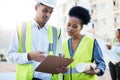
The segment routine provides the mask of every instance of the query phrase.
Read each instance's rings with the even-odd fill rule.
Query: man
[[[114,54],[114,53],[118,55],[119,57],[120,55],[120,28],[117,29],[115,34],[116,38],[113,42],[112,45],[107,45],[109,44],[106,45],[109,50]],[[110,72],[112,80],[120,80],[120,62],[119,62],[115,64],[113,64],[110,60],[109,64]]]
[[[36,72],[35,70],[38,65],[46,58],[46,55],[58,55],[57,53],[61,52],[61,42],[60,33],[60,29],[55,29],[57,28],[53,27],[52,26],[47,24],[47,22],[49,19],[53,11],[55,6],[56,0],[36,0],[37,2],[37,4],[35,6],[36,14],[33,20],[31,20],[27,22],[21,24],[21,23],[17,25],[17,30],[14,35],[11,42],[8,52],[8,59],[9,61],[14,63],[17,64],[16,71],[16,80],[49,80],[53,79],[50,77],[53,75],[46,73],[40,72]],[[62,72],[64,72],[63,70]],[[59,52],[56,52],[57,51]]]

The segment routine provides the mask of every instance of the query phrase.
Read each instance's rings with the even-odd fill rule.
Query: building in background
[[[71,7],[77,5],[82,6],[88,9],[89,9],[91,16],[92,20],[91,18],[91,23],[84,27],[83,32],[84,33],[91,36],[96,38],[97,37],[98,37],[106,41],[107,42],[111,42],[111,41],[114,37],[114,31],[115,29],[120,27],[120,0],[66,0],[66,2],[65,3],[58,6],[57,11],[57,17],[58,21],[57,25],[60,26],[61,26],[63,33],[63,39],[67,38],[66,30],[66,26],[68,18],[68,12]]]
[[[79,5],[84,7],[88,9],[89,9],[92,19],[91,18],[91,23],[87,24],[89,25],[84,26],[84,30],[83,28],[82,33],[86,34],[87,35],[91,36],[95,38],[98,37],[106,41],[107,42],[111,42],[111,41],[114,37],[114,32],[115,28],[119,28],[120,26],[120,0],[57,0],[59,5],[57,7],[52,16],[55,16],[51,18],[53,20],[50,20],[52,24],[53,25],[54,25],[61,28],[62,29],[62,33],[63,37],[62,39],[64,39],[68,37],[66,32],[66,28],[68,19],[68,12],[70,8],[76,5]],[[21,22],[21,19],[25,19],[31,16],[33,16],[34,10],[34,9],[30,11],[27,12],[32,13],[30,15],[25,18],[22,17],[26,16],[20,13],[22,12],[26,12],[26,9],[27,11],[29,7],[30,8],[29,11],[32,7],[33,9],[33,4],[32,0],[31,1],[27,7],[25,7],[27,2],[28,2],[27,0],[23,7],[24,7],[26,8],[22,11],[20,11],[21,7],[22,1],[21,2],[15,1],[17,2],[12,2],[10,1],[13,6],[9,8],[12,9],[10,16],[11,14],[10,18],[8,14],[7,19],[5,19],[6,17],[6,13],[5,11],[1,11],[2,13],[0,16],[5,16],[5,17],[4,17],[0,19],[1,21],[0,28],[1,26],[0,33],[0,49],[5,50],[5,54],[7,50],[10,42],[10,38],[14,28],[16,27],[12,26],[16,24],[16,22],[17,18],[19,22],[19,17]],[[5,5],[4,4],[1,8],[2,10],[6,9]],[[2,1],[4,2],[2,4],[7,2]],[[19,12],[17,11],[15,10],[19,10]],[[28,13],[24,13],[26,14],[28,15]],[[17,12],[19,13],[14,13]],[[7,4],[9,4],[8,2]],[[18,16],[19,14],[20,16]],[[9,20],[7,21],[5,20]],[[7,24],[5,23],[7,22]],[[16,6],[17,5],[19,6]],[[15,6],[17,7],[14,7]]]

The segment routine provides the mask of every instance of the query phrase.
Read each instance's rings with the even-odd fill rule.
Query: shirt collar
[[[39,25],[34,18],[33,20],[32,18],[32,26],[37,27],[39,29],[41,29]],[[46,23],[42,29],[47,29],[47,23]]]

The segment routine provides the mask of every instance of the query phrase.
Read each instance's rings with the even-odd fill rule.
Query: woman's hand
[[[56,68],[56,72],[57,71],[61,73],[64,73],[68,71],[68,67],[61,66],[61,67]]]

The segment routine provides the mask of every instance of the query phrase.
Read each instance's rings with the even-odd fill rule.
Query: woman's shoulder
[[[90,40],[96,40],[94,38],[86,35],[84,35],[84,38]]]

